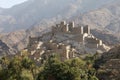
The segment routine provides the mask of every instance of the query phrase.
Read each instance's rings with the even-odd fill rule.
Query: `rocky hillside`
[[[24,39],[28,37],[26,37],[26,32],[23,30],[20,31],[12,32],[8,34],[2,35],[1,36],[1,40],[5,42],[8,46],[12,48],[17,49],[19,48],[20,50],[22,48],[23,49],[25,45],[26,44],[28,43],[25,43]],[[18,44],[19,44],[19,46],[15,46]],[[24,44],[24,45],[23,46],[23,44]]]
[[[114,80],[112,79],[116,80],[120,80],[120,45],[118,46],[116,46],[109,51],[103,54],[100,60],[99,61],[100,66],[99,64],[100,68],[101,69],[98,69],[99,74],[98,75],[100,79],[106,80],[110,79],[108,80]]]
[[[92,34],[95,34],[93,35],[100,39],[104,41],[103,42],[109,45],[115,45],[119,43],[120,43],[119,38],[118,39],[117,35],[114,35],[109,32],[105,30],[102,30],[95,29],[91,30]]]
[[[117,46],[116,46],[107,52],[102,55],[105,62],[106,61],[112,59],[120,59],[120,45],[119,45]]]
[[[0,57],[4,55],[14,54],[16,52],[12,51],[14,50],[12,49],[2,41],[0,39]]]
[[[37,36],[41,36],[44,32],[45,33],[49,31],[51,26],[53,26],[51,25],[55,23],[51,22],[48,21],[47,23],[42,22],[42,23],[34,25],[35,26],[26,30],[20,30],[8,33],[9,34],[2,34],[0,35],[0,39],[6,43],[9,47],[13,47],[12,48],[17,50],[18,51],[23,49],[27,47],[29,36],[33,36],[33,37]]]

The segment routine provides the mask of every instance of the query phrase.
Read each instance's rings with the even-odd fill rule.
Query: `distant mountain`
[[[104,4],[106,4],[115,0],[106,0],[108,1],[100,0],[95,1],[97,0],[29,0],[21,4],[15,6],[9,9],[7,9],[1,12],[3,13],[0,13],[0,26],[1,32],[8,32],[21,29],[25,29],[29,28],[35,24],[42,21],[42,20],[47,19],[55,18],[55,20],[62,19],[68,19],[73,16],[80,14],[84,12],[87,12],[91,10],[96,9],[100,7]]]
[[[94,28],[97,29],[95,28],[99,29],[104,30],[102,29],[106,30],[107,33],[107,31],[112,32],[110,33],[116,35],[120,37],[120,18],[119,20],[120,14],[120,1],[119,0],[115,2],[107,5],[105,5],[102,7],[98,9],[90,11],[82,15],[80,15],[80,17],[75,19],[79,20],[79,22],[83,22],[84,24],[88,24],[88,25],[92,27],[90,28]]]
[[[0,14],[3,10],[3,8],[0,8]]]
[[[0,14],[0,32],[10,32],[10,33],[0,36],[0,39],[6,43],[6,44],[14,49],[19,50],[25,48],[28,42],[28,37],[31,36],[39,36],[43,33],[50,30],[50,27],[56,23],[61,21],[62,20],[72,21],[72,20],[79,24],[81,23],[82,24],[89,25],[92,29],[96,29],[91,32],[95,35],[95,36],[101,39],[106,43],[111,44],[115,44],[119,43],[119,35],[115,35],[118,34],[119,34],[119,20],[120,14],[119,10],[120,5],[119,4],[120,0],[77,0],[29,0],[23,3],[12,7],[13,8],[5,9],[0,9],[1,10],[2,10]],[[20,30],[23,29],[25,30]]]

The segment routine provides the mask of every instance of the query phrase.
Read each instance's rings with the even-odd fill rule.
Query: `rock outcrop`
[[[0,58],[2,56],[11,55],[15,53],[13,49],[12,49],[6,44],[1,40],[0,41]]]

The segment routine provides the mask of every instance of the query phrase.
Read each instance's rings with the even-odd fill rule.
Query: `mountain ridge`
[[[81,13],[88,11],[92,9],[94,9],[94,7],[95,5],[98,9],[98,7],[103,5],[103,1],[98,0],[100,1],[93,0],[95,1],[92,0],[93,3],[89,3],[92,1],[76,0],[65,0],[67,1],[61,0],[56,2],[55,0],[52,1],[48,0],[29,0],[31,1],[27,1],[21,4],[14,6],[11,8],[5,10],[0,14],[2,17],[2,15],[6,17],[7,16],[11,17],[12,18],[12,22],[11,24],[11,20],[4,20],[6,21],[0,24],[1,28],[5,27],[4,28],[2,31],[3,32],[8,32],[20,29],[26,29],[30,27],[35,23],[41,21],[45,19],[56,18],[68,18],[68,19],[73,16],[78,14]],[[111,1],[106,1],[106,3],[113,1],[114,0],[109,0]],[[92,7],[87,6],[90,5],[94,5],[94,6]],[[97,6],[97,2],[99,2],[99,6]]]
[[[81,6],[79,5],[80,4],[84,5],[83,8],[88,5],[89,2],[84,1],[84,4],[82,4],[81,0],[72,0],[69,2],[69,0],[67,0],[69,3],[66,5],[63,0],[62,1],[62,3],[64,3],[65,9],[64,7],[60,9],[60,10],[61,13],[59,15],[56,10],[55,13],[53,9],[51,11],[50,10],[48,11],[45,11],[50,8],[54,7],[54,5],[52,5],[53,3],[49,4],[53,6],[46,5],[49,3],[47,2],[36,0],[36,1],[32,0],[15,6],[9,9],[5,10],[6,14],[4,15],[0,13],[0,28],[1,32],[4,31],[3,27],[4,27],[6,31],[13,31],[13,32],[6,34],[8,35],[3,35],[0,39],[13,48],[20,50],[26,47],[28,40],[27,38],[30,36],[38,36],[47,31],[49,31],[50,27],[59,22],[63,20],[71,21],[75,21],[75,23],[80,24],[80,23],[82,24],[89,25],[92,29],[96,29],[92,32],[97,35],[95,36],[101,39],[105,42],[108,42],[108,44],[115,44],[119,43],[119,37],[115,34],[119,34],[117,30],[119,30],[119,19],[118,21],[119,15],[119,6],[120,6],[118,3],[114,3],[118,1],[119,3],[119,0],[118,0],[111,4],[111,1],[114,1],[112,0],[105,2],[107,5],[96,9],[90,8],[93,10],[91,10],[88,8],[89,11],[87,11],[82,14],[81,10]],[[38,11],[43,11],[41,10],[41,5],[44,11],[41,13],[45,13],[48,14],[43,16],[47,16],[48,18],[43,17],[43,19],[39,18],[44,14],[42,14]],[[90,3],[90,5],[94,4],[97,5],[96,3],[97,1],[94,3]],[[31,5],[34,3],[35,3],[37,2],[37,4],[33,6]],[[114,9],[112,9],[111,10],[111,5],[113,6],[114,5]],[[48,12],[50,11],[51,12],[52,15],[49,15],[50,13]],[[25,30],[21,31],[23,28],[28,30]],[[61,4],[59,4],[59,7],[61,7]],[[10,12],[13,15],[9,15]],[[73,1],[75,2],[71,4],[72,1],[73,2]],[[29,14],[27,16],[27,13],[31,13]],[[57,15],[52,14],[52,13],[54,13]],[[42,5],[39,3],[41,2]],[[118,4],[119,5],[116,5],[114,4]],[[53,1],[55,4],[56,0],[55,2]],[[44,2],[45,4],[42,4]],[[79,2],[79,4],[78,4],[77,2]],[[115,10],[115,13],[114,11],[112,10]],[[14,14],[15,16],[15,17],[13,16]],[[114,24],[118,23],[117,24],[117,25]],[[113,27],[116,26],[116,28]],[[73,14],[72,12],[73,9]],[[49,0],[45,0],[47,1]],[[101,2],[103,1],[99,1]],[[57,5],[56,3],[55,5]],[[102,5],[98,5],[100,6]],[[57,6],[56,8],[58,8]],[[87,9],[87,7],[85,8]],[[38,7],[39,9],[37,9]],[[24,12],[25,10],[25,14]],[[114,14],[112,13],[114,12]],[[103,5],[102,3],[101,4]],[[29,6],[30,5],[32,6]],[[34,8],[31,8],[32,7]],[[19,10],[20,9],[22,10]],[[61,16],[62,15],[64,16]],[[53,17],[50,17],[51,16]],[[14,31],[15,30],[15,33]],[[103,35],[105,36],[102,36]],[[10,39],[7,39],[8,38]]]

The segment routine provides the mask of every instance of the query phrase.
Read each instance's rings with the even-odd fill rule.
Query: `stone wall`
[[[83,40],[83,34],[77,34],[79,35],[75,35],[75,38],[74,36],[72,40],[79,42],[83,42],[84,38]]]
[[[72,28],[72,30],[70,32],[73,34],[83,34],[83,27],[74,27],[76,28]]]
[[[70,58],[74,58],[78,53],[81,54],[81,53],[85,53],[85,50],[88,50],[93,52],[93,51],[97,50],[101,49],[100,50],[104,51],[106,46],[104,46],[103,42],[102,44],[102,40],[100,40],[93,36],[90,32],[90,27],[88,26],[78,26],[76,27],[74,23],[75,22],[71,22],[68,24],[64,21],[59,24],[56,24],[56,25],[52,27],[52,31],[44,34],[40,37],[30,37],[29,39],[29,43],[28,48],[31,52],[33,55],[31,56],[35,56],[32,58],[36,58],[34,59],[38,60],[42,57],[41,56],[49,57],[48,56],[54,53],[59,55],[61,59],[61,60],[65,60]],[[89,49],[94,49],[92,50]]]
[[[90,27],[88,25],[83,28],[83,33],[91,34],[90,33]]]
[[[85,33],[90,34],[90,27],[86,26],[75,26],[74,22],[69,22],[69,24],[65,24],[67,23],[64,21],[59,24],[57,24],[57,25],[52,27],[52,31],[53,33],[57,33],[61,32],[66,33],[79,34],[84,34]]]
[[[99,40],[95,38],[87,38],[85,39],[86,43],[91,44],[99,44]]]

